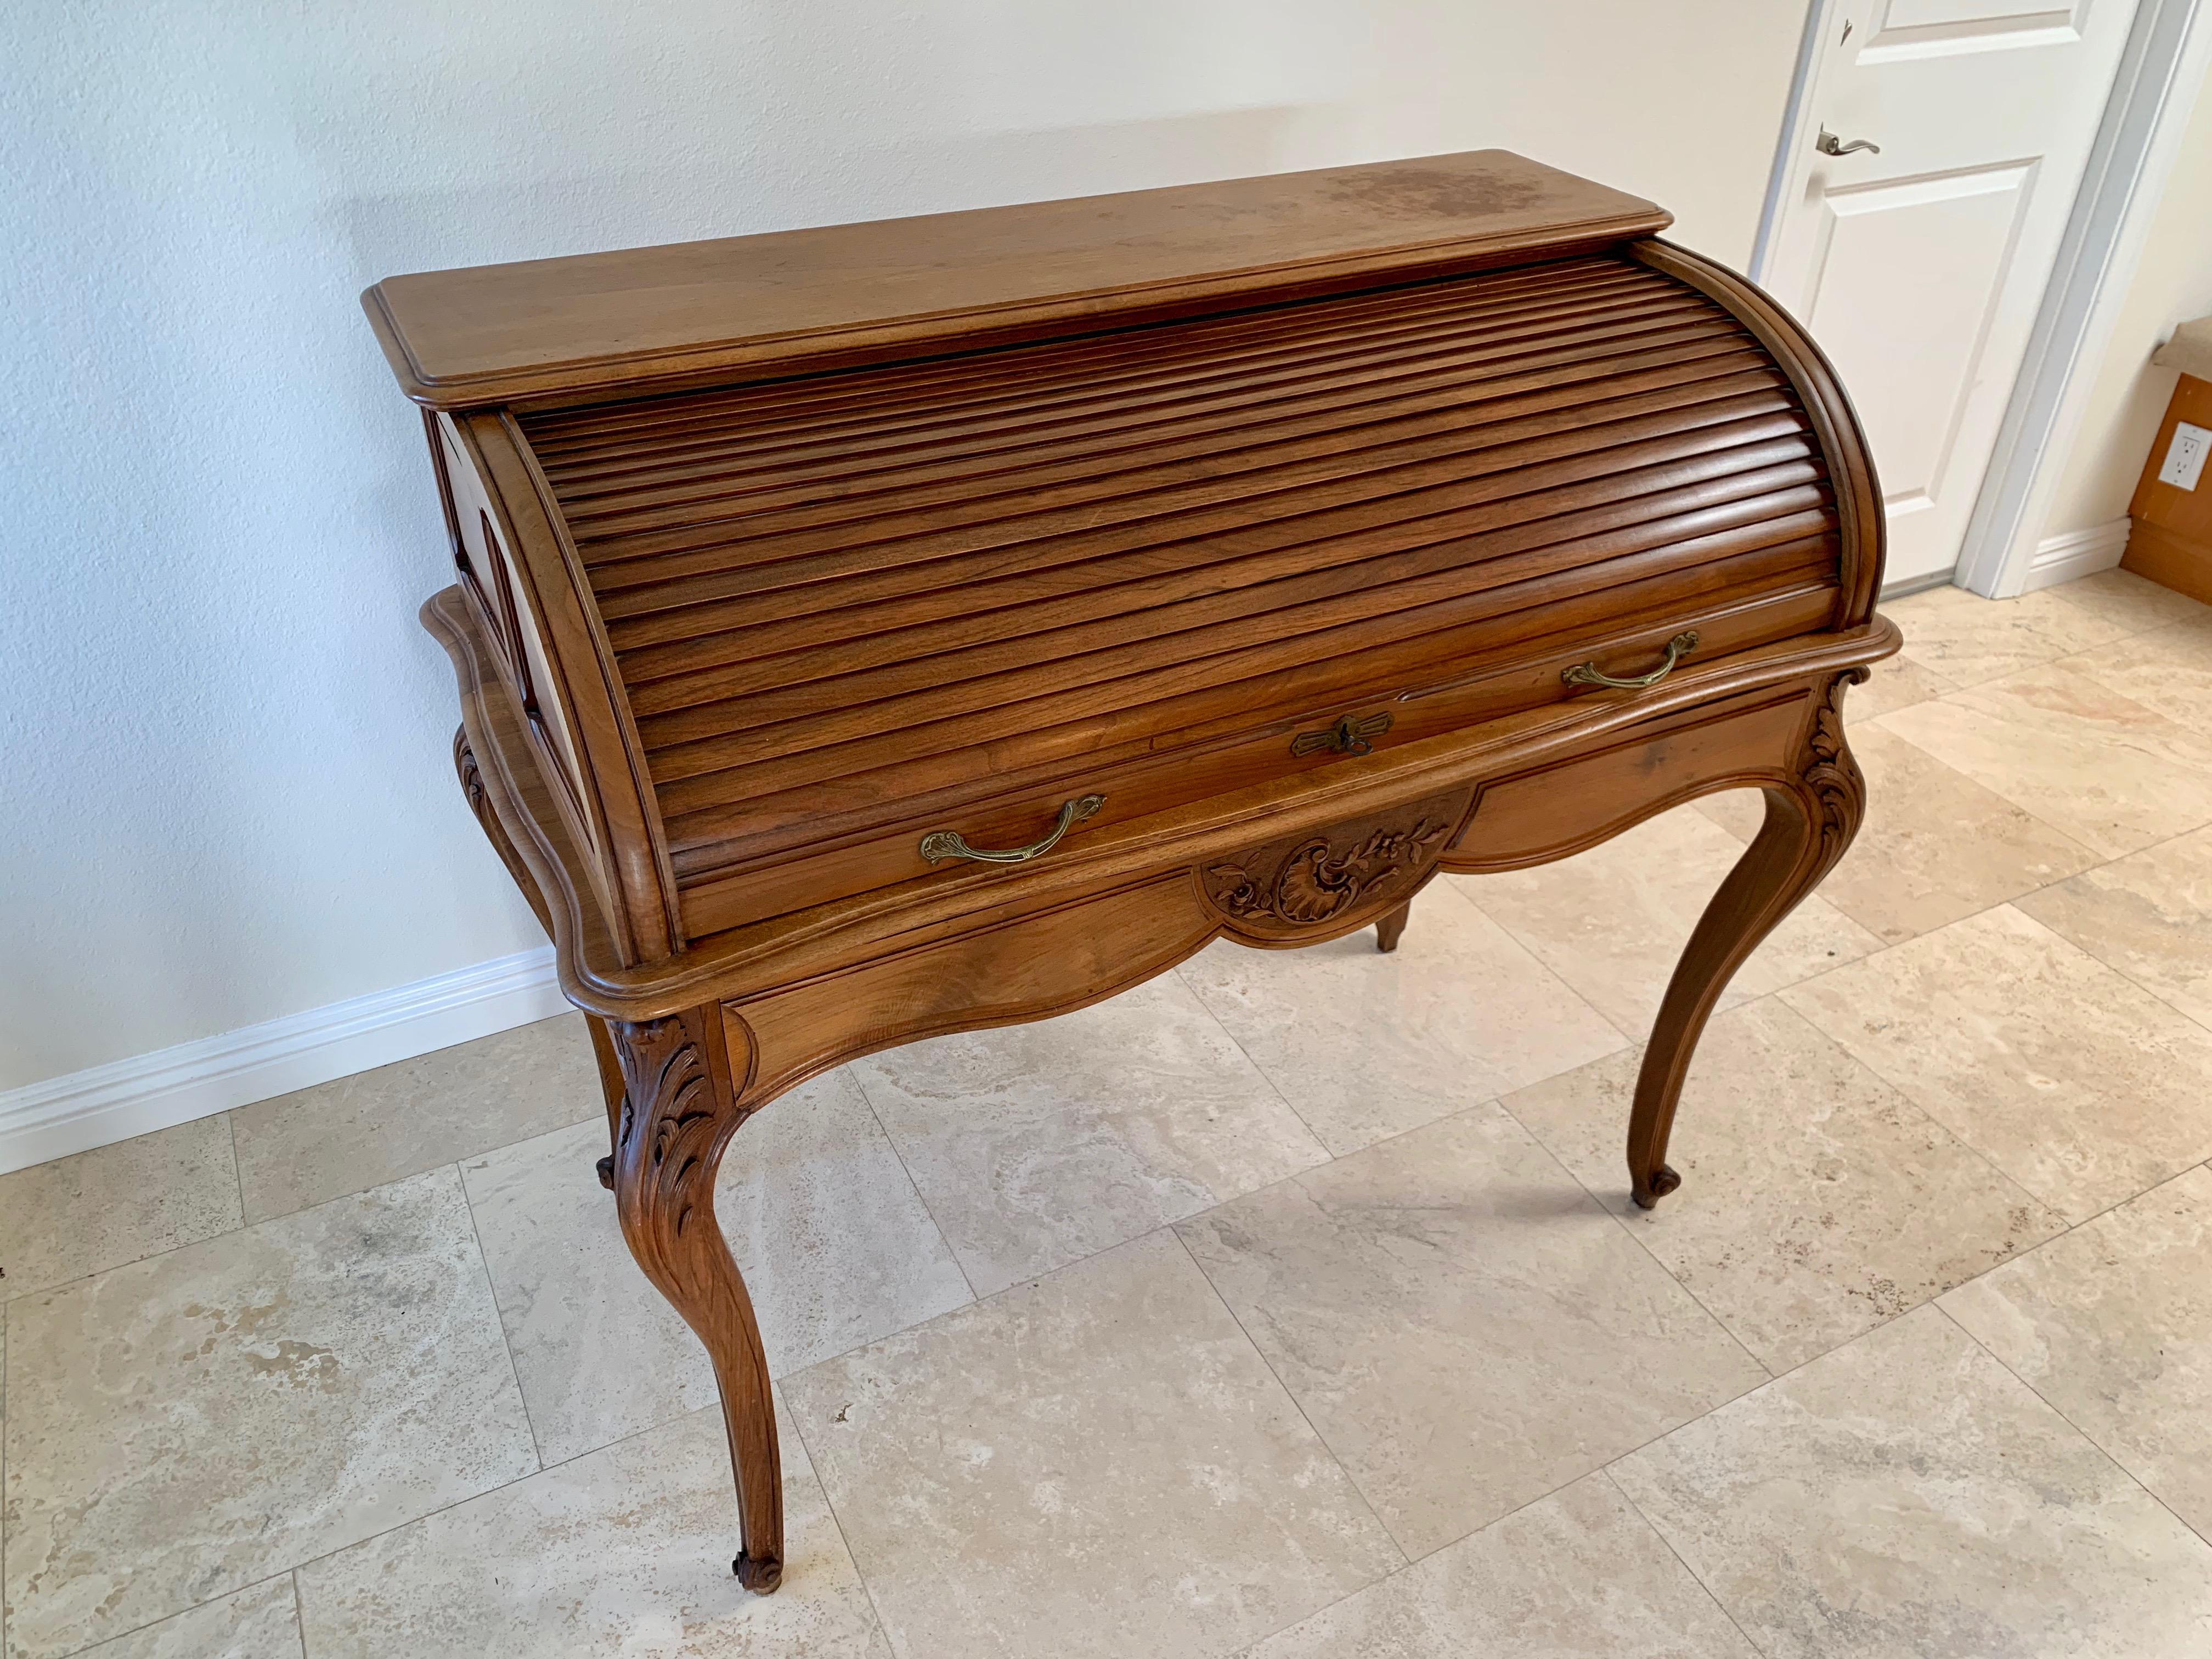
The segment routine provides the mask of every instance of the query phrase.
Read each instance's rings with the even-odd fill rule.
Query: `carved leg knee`
[[[706,1346],[716,1372],[739,1505],[743,1547],[732,1567],[747,1589],[771,1593],[781,1582],[783,1553],[780,1459],[767,1364],[749,1297],[720,1231],[714,1210],[714,1180],[723,1151],[744,1115],[734,1100],[713,1009],[635,1024],[610,1023],[627,1091],[613,1158],[614,1184],[623,1231],[639,1264]]]

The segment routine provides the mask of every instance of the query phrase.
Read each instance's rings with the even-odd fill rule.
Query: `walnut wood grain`
[[[714,1170],[740,1123],[805,1076],[897,1042],[1063,1012],[1165,969],[1218,939],[1285,949],[1373,927],[1379,951],[1397,947],[1414,892],[1439,872],[1514,868],[1564,856],[1713,788],[1765,789],[1768,822],[1699,922],[1650,1036],[1631,1121],[1630,1188],[1646,1205],[1674,1186],[1665,1152],[1689,1055],[1729,974],[1840,856],[1863,811],[1839,690],[1899,641],[1875,615],[1883,523],[1866,447],[1833,374],[1796,324],[1740,276],[1656,241],[1656,209],[1490,152],[1113,198],[389,281],[368,302],[404,389],[423,403],[457,583],[423,607],[462,686],[455,763],[477,820],[553,939],[562,990],[592,1017],[614,1150],[601,1164],[633,1255],[709,1350],[740,1499],[742,1580],[773,1590],[784,1557],[768,1356],[713,1212]],[[1087,794],[1106,802],[1029,862],[928,861],[924,834],[1016,847]],[[1650,686],[1592,685],[1580,669],[1638,675],[1671,662]]]
[[[764,370],[775,364],[860,361],[890,351],[908,356],[948,339],[987,340],[1124,316],[1232,303],[1240,294],[1291,283],[1324,291],[1525,257],[1531,251],[1599,246],[1663,228],[1669,216],[1650,203],[1496,150],[1347,168],[386,279],[363,300],[402,388],[422,403],[450,408]]]

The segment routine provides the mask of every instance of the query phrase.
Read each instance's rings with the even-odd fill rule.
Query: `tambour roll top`
[[[1868,616],[1880,526],[1855,428],[1822,364],[1784,317],[1733,276],[1644,236],[1666,222],[1650,204],[1494,153],[1118,198],[908,222],[910,243],[963,251],[954,268],[872,293],[850,271],[891,264],[900,222],[627,255],[689,262],[683,299],[594,349],[589,294],[654,277],[562,261],[389,283],[368,298],[403,385],[431,404],[465,580],[628,959],[667,954],[691,938],[899,882],[970,878],[931,871],[919,837],[950,827],[975,842],[1030,841],[1073,796],[1103,795],[1099,822],[1128,821],[1577,696],[1577,665],[1634,676],[1674,649],[1702,661]],[[529,343],[531,306],[550,282],[567,335]],[[792,289],[825,264],[830,299]]]

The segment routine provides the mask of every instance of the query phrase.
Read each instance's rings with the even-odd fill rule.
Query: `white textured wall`
[[[449,670],[412,615],[447,573],[416,416],[392,387],[355,299],[370,280],[403,271],[1499,144],[1653,197],[1678,212],[1680,238],[1739,264],[1747,257],[1803,13],[1798,0],[1121,0],[1113,5],[952,0],[921,6],[782,0],[608,5],[599,0],[319,0],[313,5],[27,0],[0,15],[0,122],[9,205],[0,255],[10,366],[0,392],[0,1090],[430,975],[539,942],[460,801],[447,762],[454,704]]]
[[[2069,448],[2042,538],[2093,529],[2124,514],[2178,378],[2178,371],[2152,367],[2148,359],[2181,322],[2212,313],[2212,81],[2197,96],[2185,133],[2112,333],[2100,362],[2077,436]]]

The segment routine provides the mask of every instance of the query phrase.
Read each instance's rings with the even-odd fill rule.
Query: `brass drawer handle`
[[[951,858],[1002,864],[1022,863],[1041,856],[1055,846],[1074,823],[1094,817],[1104,804],[1105,797],[1093,794],[1064,802],[1054,828],[1039,841],[1018,848],[1002,850],[973,848],[958,832],[942,830],[925,835],[920,844],[921,855],[932,865]]]
[[[1599,671],[1595,661],[1564,669],[1561,678],[1569,685],[1591,685],[1617,689],[1642,690],[1657,684],[1671,672],[1679,660],[1698,644],[1698,635],[1693,630],[1679,634],[1668,642],[1662,665],[1646,675],[1632,678],[1615,678]]]

